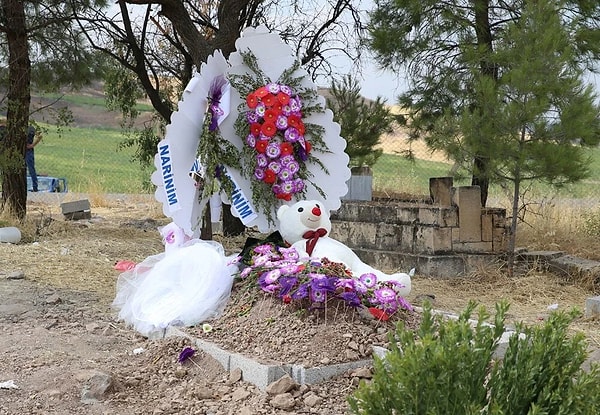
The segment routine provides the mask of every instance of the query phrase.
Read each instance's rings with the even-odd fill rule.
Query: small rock
[[[239,415],[255,415],[256,413],[252,408],[245,406],[239,409]]]
[[[240,368],[236,368],[231,371],[228,379],[226,383],[229,385],[232,385],[238,382],[242,379],[242,372]]]
[[[92,404],[101,401],[102,399],[113,384],[113,380],[112,376],[106,373],[102,372],[96,372],[86,383],[82,390],[81,397],[81,402],[85,404]]]
[[[270,403],[270,405],[277,409],[290,410],[295,406],[295,401],[290,393],[285,393],[274,396]]]
[[[53,294],[46,298],[45,303],[48,304],[54,305],[58,304],[62,302],[62,300],[58,294]]]
[[[319,405],[320,405],[323,400],[321,397],[313,393],[308,393],[304,398],[304,404],[309,407],[315,407]]]
[[[25,277],[25,275],[23,271],[15,271],[10,273],[5,277],[9,280],[17,280],[24,279]]]
[[[345,356],[347,361],[354,361],[359,359],[359,354],[356,352],[352,350],[347,349],[345,352]]]
[[[373,376],[371,369],[366,367],[362,367],[355,370],[351,373],[351,376],[354,377],[360,378],[371,379]]]
[[[235,401],[241,401],[247,398],[252,394],[244,388],[240,386],[240,388],[235,389],[233,393],[232,394],[232,400]]]
[[[348,344],[348,348],[349,348],[355,351],[358,351],[359,347],[358,343],[354,341],[350,341]]]
[[[320,363],[323,365],[328,365],[330,363],[330,359],[326,357],[322,359],[321,358]]]
[[[299,385],[288,375],[286,375],[281,378],[273,382],[267,386],[266,390],[267,394],[272,395],[280,395],[290,391]]]
[[[99,331],[100,327],[98,323],[93,322],[85,325],[86,331],[89,333],[94,333],[98,331]]]
[[[178,367],[175,371],[175,377],[180,379],[184,378],[187,374],[188,373],[186,369],[182,367]]]
[[[194,394],[197,399],[202,399],[200,400],[208,399],[212,399],[214,395],[214,392],[210,387],[201,386],[196,389]]]

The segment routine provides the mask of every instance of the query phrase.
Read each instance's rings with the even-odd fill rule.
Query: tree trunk
[[[28,52],[28,41],[24,6],[24,2],[15,0],[3,0],[1,4],[3,13],[5,17],[5,30],[9,54],[8,62],[9,70],[9,77],[7,98],[7,124],[6,133],[2,147],[3,160],[1,168],[2,172],[2,207],[11,216],[23,221],[26,215],[26,205],[27,195],[25,158],[26,144],[26,136],[29,120],[31,65]]]
[[[489,17],[489,6],[490,0],[474,0],[475,20],[475,30],[477,38],[477,43],[481,50],[485,50],[487,53],[483,54],[480,63],[480,71],[482,75],[489,77],[496,81],[498,80],[498,73],[497,66],[490,58],[493,51],[493,37]],[[481,202],[482,208],[486,206],[489,188],[489,181],[488,168],[489,160],[476,154],[475,156],[473,173],[472,178],[472,185],[481,187]],[[483,109],[479,108],[474,111],[480,111]],[[482,140],[487,139],[483,136]]]

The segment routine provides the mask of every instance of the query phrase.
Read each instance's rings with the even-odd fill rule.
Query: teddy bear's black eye
[[[304,208],[303,207],[299,207],[298,210],[298,212],[303,212]]]
[[[319,204],[315,204],[317,208],[319,208],[320,210],[320,208]]]

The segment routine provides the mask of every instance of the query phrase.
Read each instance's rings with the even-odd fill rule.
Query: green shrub
[[[581,367],[586,357],[586,343],[582,333],[571,335],[567,328],[579,312],[554,312],[542,325],[531,327],[517,324],[517,332],[523,334],[511,336],[503,361],[493,358],[505,329],[504,321],[509,304],[502,302],[496,305],[496,313],[493,325],[485,323],[489,316],[483,307],[479,308],[476,324],[468,319],[477,307],[472,302],[456,320],[449,320],[432,313],[430,307],[425,307],[421,327],[415,332],[405,329],[401,323],[398,327],[389,352],[384,359],[376,359],[373,379],[368,383],[362,383],[354,394],[349,397],[349,404],[353,414],[376,415],[425,414],[429,415],[474,414],[504,414],[509,415],[532,414],[600,414],[600,370],[595,366],[587,373]]]

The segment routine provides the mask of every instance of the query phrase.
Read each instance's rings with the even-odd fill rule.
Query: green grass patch
[[[38,174],[66,178],[69,191],[74,192],[97,193],[146,193],[143,186],[144,181],[148,181],[147,174],[138,163],[132,161],[133,149],[119,149],[119,145],[124,139],[119,130],[113,130],[82,128],[71,128],[63,130],[60,136],[54,127],[49,126],[42,141],[35,149],[36,167]]]

